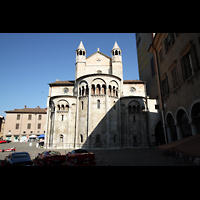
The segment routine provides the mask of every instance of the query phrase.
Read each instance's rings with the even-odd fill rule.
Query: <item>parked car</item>
[[[2,143],[6,143],[6,140],[1,139],[0,141],[0,145]]]
[[[11,147],[13,148],[5,149],[1,149],[0,152],[5,152],[12,151],[16,151],[16,147]]]
[[[28,152],[13,152],[15,153],[11,153],[7,156],[6,157],[4,160],[4,166],[33,166],[33,163],[30,156]]]
[[[90,152],[86,151],[88,150],[82,149],[78,149],[74,150],[70,152],[69,151],[66,155],[66,160],[73,160],[74,163],[77,164],[75,163],[80,163],[86,161],[91,161],[95,160],[95,156],[94,153]]]
[[[10,143],[12,141],[10,140],[6,140],[7,143]]]
[[[66,159],[66,155],[61,154],[59,151],[44,151],[44,152],[40,154],[40,152],[37,157],[37,161],[38,163],[42,163],[42,166],[53,164],[61,164],[65,163]]]

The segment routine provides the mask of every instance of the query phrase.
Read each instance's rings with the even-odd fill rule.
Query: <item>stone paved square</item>
[[[170,156],[166,158],[162,156],[162,151],[154,148],[139,148],[137,149],[127,149],[105,150],[91,150],[91,152],[95,153],[96,162],[96,166],[198,166],[194,163],[188,164],[182,161],[181,162],[180,164],[175,164]],[[30,155],[33,160],[37,154],[47,150],[44,148],[36,148],[36,142],[32,142],[32,146],[29,146],[30,143],[26,142],[10,142],[12,143],[0,144],[0,149],[5,149],[10,148],[15,146],[16,147],[16,151],[27,151]],[[4,161],[5,156],[9,155],[10,152],[0,152],[0,163],[3,159]],[[65,154],[70,151],[72,151],[72,149],[56,149],[56,151],[60,151],[61,153]]]

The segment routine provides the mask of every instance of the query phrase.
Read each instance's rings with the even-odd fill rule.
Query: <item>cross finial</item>
[[[98,53],[100,50],[98,47],[97,49]]]

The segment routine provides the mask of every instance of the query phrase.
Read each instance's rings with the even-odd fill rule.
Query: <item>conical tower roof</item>
[[[77,49],[81,50],[85,50],[84,45],[83,46],[82,39],[81,41],[78,48]]]
[[[116,41],[115,42],[115,43],[112,50],[121,50]]]

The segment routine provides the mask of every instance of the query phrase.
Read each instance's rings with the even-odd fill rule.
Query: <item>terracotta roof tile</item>
[[[50,83],[48,84],[52,86],[55,85],[64,85],[69,86],[70,85],[74,85],[74,82],[76,81],[56,81],[52,83]]]
[[[28,108],[18,109],[7,111],[4,112],[9,113],[42,113],[40,114],[44,113],[43,114],[47,113],[47,109],[46,108],[42,109],[44,108],[38,108],[40,107],[36,108]]]

